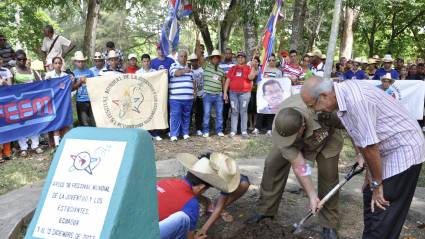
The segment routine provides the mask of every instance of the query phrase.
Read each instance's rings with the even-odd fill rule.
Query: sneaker
[[[37,147],[35,150],[36,153],[38,154],[42,154],[44,151],[41,147]]]
[[[201,130],[197,130],[196,134],[197,132],[197,136],[203,136],[203,134]]]
[[[172,141],[177,141],[177,137],[174,136],[169,139]]]
[[[28,154],[27,150],[23,150],[20,152],[20,156],[23,157],[27,157],[28,155]]]
[[[235,132],[231,132],[229,135],[231,136],[229,137],[234,137],[236,135]]]
[[[209,137],[209,133],[204,133],[202,136],[202,137],[207,138]]]
[[[270,130],[268,130],[266,134],[269,136],[272,136],[272,131]]]
[[[189,139],[191,137],[188,135],[184,135],[183,138],[185,140]]]
[[[258,135],[260,133],[258,129],[256,127],[252,132],[252,134]]]
[[[217,135],[220,137],[224,137],[225,136],[223,132],[219,132]]]
[[[242,134],[241,134],[243,138],[248,138],[249,136],[247,132],[242,132]]]
[[[157,136],[153,138],[157,141],[161,141],[163,139],[159,136]]]

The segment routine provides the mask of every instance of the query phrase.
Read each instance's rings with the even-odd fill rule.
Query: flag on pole
[[[267,59],[269,58],[273,51],[275,36],[276,30],[276,26],[277,22],[280,18],[280,11],[282,3],[282,0],[276,0],[276,1],[266,27],[264,36],[263,41],[263,57],[262,62],[263,62],[262,66],[261,73],[263,73],[266,66]]]
[[[192,5],[185,0],[170,0],[168,10],[169,8],[169,13],[165,20],[164,27],[163,25],[162,32],[160,41],[160,45],[162,52],[166,55],[170,54],[170,50],[176,50],[178,46],[179,40],[179,33],[180,31],[179,20],[183,17],[190,15],[192,12]]]

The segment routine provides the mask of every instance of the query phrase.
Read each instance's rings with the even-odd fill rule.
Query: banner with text
[[[97,127],[114,128],[142,128],[147,130],[168,128],[167,116],[168,80],[166,70],[154,72],[139,75],[133,74],[129,74],[97,77],[88,79],[87,84],[91,104]]]
[[[68,76],[60,78],[10,86],[0,86],[0,144],[14,141],[22,138],[31,136],[60,129],[73,123],[73,118],[71,100],[71,88],[72,82]]]
[[[291,80],[288,78],[263,78],[258,84],[256,97],[257,101],[257,112],[263,114],[273,114],[277,113],[278,108],[282,101],[291,96]]]

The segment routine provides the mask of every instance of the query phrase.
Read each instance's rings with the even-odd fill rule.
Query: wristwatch
[[[382,183],[383,182],[379,183],[377,181],[373,180],[370,185],[371,191],[373,191],[379,187]]]

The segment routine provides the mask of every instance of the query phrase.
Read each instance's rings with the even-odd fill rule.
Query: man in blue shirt
[[[90,69],[86,68],[86,62],[87,58],[83,54],[81,51],[76,51],[73,58],[75,67],[74,72],[75,79],[77,88],[76,100],[76,104],[79,126],[88,126],[95,127],[95,121],[91,106],[86,84],[86,79],[89,78],[94,77],[93,73]]]
[[[172,64],[176,62],[171,58],[164,55],[160,48],[160,46],[158,43],[157,48],[157,53],[158,57],[152,60],[151,63],[151,67],[156,70],[160,70],[165,69],[168,71],[169,71]]]
[[[354,61],[348,61],[346,67],[347,67],[347,71],[344,74],[344,79],[347,80],[353,79],[358,80],[365,80],[369,79],[369,78],[365,72],[364,70],[359,69],[360,64],[360,60],[356,58]]]
[[[383,59],[382,58],[383,63],[383,67],[377,70],[373,78],[373,80],[380,80],[382,76],[383,76],[388,73],[390,73],[393,80],[399,80],[399,76],[398,72],[394,69],[392,67],[393,60],[391,56],[392,55],[385,55]]]
[[[99,76],[99,72],[103,69],[105,64],[105,60],[101,53],[100,52],[96,52],[93,59],[95,65],[89,69],[93,72],[93,73],[95,77],[98,76]]]

